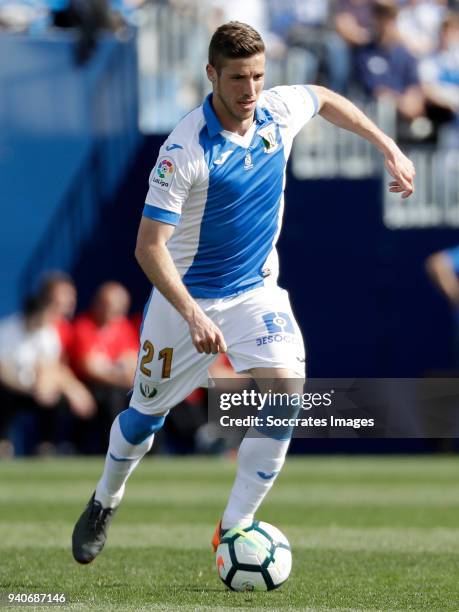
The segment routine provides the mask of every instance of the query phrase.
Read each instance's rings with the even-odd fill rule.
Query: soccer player
[[[386,168],[394,178],[388,189],[407,197],[413,192],[414,166],[397,145],[348,100],[322,87],[301,85],[276,87],[264,92],[265,46],[259,34],[250,26],[232,21],[218,28],[210,41],[207,74],[213,89],[203,104],[183,118],[164,143],[152,173],[136,247],[136,258],[154,287],[145,308],[138,364],[130,406],[113,421],[104,470],[96,489],[73,531],[73,555],[81,563],[90,563],[103,548],[111,520],[122,499],[128,477],[151,447],[155,433],[161,428],[170,408],[179,403],[195,388],[207,380],[207,370],[219,352],[226,352],[236,372],[249,372],[262,391],[268,388],[283,393],[297,392],[305,376],[305,355],[301,332],[293,316],[287,292],[277,286],[278,261],[275,246],[281,227],[286,164],[295,135],[316,114],[371,141],[383,154]],[[235,525],[249,525],[283,465],[292,432],[287,428],[270,433],[249,431],[240,445],[236,479],[221,521],[217,526],[213,544],[217,546],[221,532]],[[256,339],[281,330],[290,341],[259,343]]]

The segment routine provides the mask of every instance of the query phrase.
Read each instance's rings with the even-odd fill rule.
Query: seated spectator
[[[355,56],[356,68],[356,77],[366,93],[375,99],[388,98],[395,106],[400,116],[404,119],[410,121],[424,114],[424,98],[419,83],[417,71],[417,61],[402,44],[397,27],[397,19],[398,9],[394,2],[387,0],[376,0],[373,6],[373,17],[374,33],[372,42],[358,49]]]
[[[137,361],[138,343],[138,338],[136,330],[127,317],[130,304],[130,297],[127,291],[121,284],[113,282],[107,282],[100,287],[96,294],[90,311],[77,317],[74,324],[74,335],[71,350],[71,363],[74,370],[83,380],[121,388],[127,390],[132,386]]]
[[[457,14],[451,13],[445,18],[441,30],[438,50],[430,57],[421,62],[419,71],[423,90],[428,102],[434,106],[449,111],[450,120],[453,114],[457,114],[459,107],[459,18]]]
[[[91,394],[60,359],[61,350],[59,338],[56,330],[51,323],[51,313],[48,301],[43,296],[28,298],[22,315],[13,315],[0,322],[0,388],[2,411],[3,435],[11,422],[15,423],[23,417],[30,426],[27,433],[20,424],[16,429],[16,445],[18,454],[31,454],[40,442],[45,441],[57,445],[71,442],[71,424],[73,420],[69,419],[68,408],[75,417],[86,419],[95,413],[95,404]]]
[[[287,58],[285,79],[287,83],[319,82],[323,72],[326,76],[326,84],[332,89],[342,92],[346,89],[350,68],[347,50],[345,44],[336,32],[330,28],[330,9],[328,0],[310,0],[306,3],[301,0],[269,0],[271,19],[271,29],[285,45]]]
[[[39,289],[39,294],[45,299],[49,301],[49,314],[51,322],[55,327],[58,333],[60,339],[62,350],[62,354],[66,358],[72,342],[73,331],[72,320],[74,316],[76,307],[77,295],[76,287],[71,277],[62,272],[51,272],[43,280]]]
[[[399,13],[397,23],[401,38],[404,44],[413,56],[421,58],[433,52],[437,47],[441,25],[445,15],[446,9],[446,0],[409,0],[401,9]]]
[[[127,393],[132,387],[137,360],[138,346],[138,332],[127,317],[130,304],[129,292],[121,284],[114,282],[106,282],[96,292],[90,311],[77,317],[74,323],[73,341],[70,350],[70,364],[79,378],[86,383],[96,398],[99,422],[94,424],[93,432],[87,434],[93,438],[87,442],[93,445],[85,452],[103,452],[111,423],[116,415],[128,405]]]
[[[367,44],[371,41],[372,33],[372,0],[337,0],[335,11],[335,27],[337,32],[352,51]]]

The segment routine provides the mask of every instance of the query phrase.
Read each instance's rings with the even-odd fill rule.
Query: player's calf
[[[260,414],[262,426],[249,429],[241,443],[238,453],[238,469],[235,481],[222,520],[221,527],[227,529],[237,525],[244,527],[248,526],[253,522],[255,513],[271,488],[283,466],[293,431],[293,425],[300,409],[296,402],[291,402],[289,393],[285,393],[274,403],[266,403]],[[280,424],[273,427],[264,424],[269,422],[268,417],[274,417],[280,420]],[[282,388],[277,380],[278,391]]]
[[[165,416],[145,415],[131,407],[118,415],[113,423],[110,434],[110,440],[103,474],[96,488],[96,499],[100,501],[104,507],[117,507],[123,497],[125,484],[130,475],[138,465],[145,454],[151,449],[155,434],[164,424]]]

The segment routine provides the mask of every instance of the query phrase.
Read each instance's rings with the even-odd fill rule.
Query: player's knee
[[[136,445],[140,444],[155,433],[160,430],[164,423],[166,415],[146,415],[131,407],[118,415],[121,433],[130,444]]]
[[[265,436],[282,441],[291,439],[301,407],[298,400],[299,394],[277,391],[266,396],[265,404],[259,414],[259,425],[254,426],[256,430]]]

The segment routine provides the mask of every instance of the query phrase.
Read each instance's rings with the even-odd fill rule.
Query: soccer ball
[[[288,578],[291,570],[292,562],[291,550],[288,540],[281,531],[272,525],[265,522],[255,521],[248,527],[242,528],[236,527],[231,529],[222,537],[216,553],[216,563],[219,576],[227,587],[235,591],[268,591],[280,587]]]

